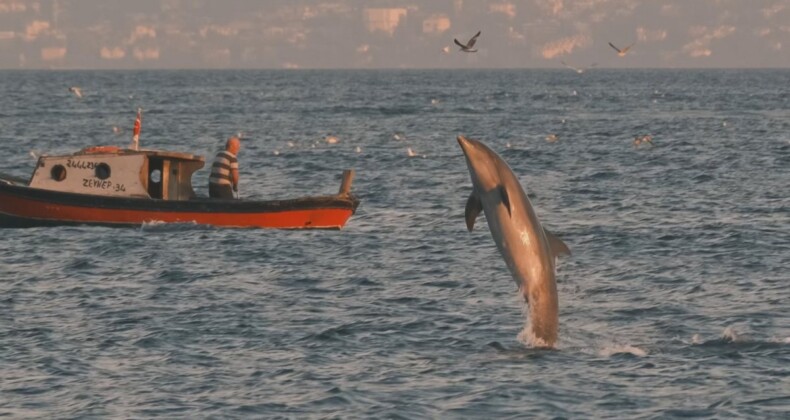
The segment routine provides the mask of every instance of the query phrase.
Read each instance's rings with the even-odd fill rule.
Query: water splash
[[[555,349],[558,343],[550,344],[543,339],[536,336],[531,324],[531,319],[529,315],[529,305],[522,301],[522,294],[517,292],[516,297],[522,304],[521,308],[524,319],[524,326],[517,336],[517,340],[526,346],[532,348]]]
[[[639,357],[646,357],[648,354],[648,352],[642,348],[627,344],[612,344],[606,346],[599,351],[598,354],[603,357],[609,357],[620,354],[628,354]]]
[[[528,347],[535,348],[555,348],[555,346],[550,345],[544,340],[536,336],[535,335],[532,329],[530,319],[526,317],[525,325],[517,337],[517,340],[523,344]]]

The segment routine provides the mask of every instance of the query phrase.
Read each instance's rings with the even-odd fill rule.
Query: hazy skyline
[[[581,67],[596,63],[602,67],[790,67],[790,0],[422,0],[329,0],[323,1],[287,0],[140,0],[133,2],[118,0],[0,0],[0,69],[95,69],[228,68],[531,68],[560,67],[560,60]],[[452,38],[465,42],[478,30],[483,31],[473,54],[460,53]],[[607,42],[623,47],[636,42],[629,54],[620,58]]]

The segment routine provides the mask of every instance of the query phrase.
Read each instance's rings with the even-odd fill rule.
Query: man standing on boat
[[[234,192],[238,193],[238,183],[239,179],[237,155],[240,148],[240,141],[238,137],[234,136],[227,140],[225,149],[217,154],[212,165],[209,181],[209,194],[211,198],[234,199]]]

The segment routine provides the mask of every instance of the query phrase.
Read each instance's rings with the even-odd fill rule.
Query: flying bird
[[[81,89],[81,88],[74,86],[73,86],[69,88],[69,91],[79,98],[82,98],[83,96]]]
[[[456,39],[454,39],[454,43],[460,47],[461,47],[460,51],[472,53],[477,52],[477,49],[473,49],[477,39],[480,35],[482,31],[478,31],[478,33],[473,36],[466,44],[463,44]]]
[[[564,61],[561,61],[562,65],[568,68],[573,70],[579,74],[583,73],[587,70],[593,68],[597,66],[597,63],[594,63],[587,67],[575,67],[568,64]]]
[[[626,55],[629,50],[636,43],[633,43],[626,47],[622,49],[620,49],[610,42],[609,43],[609,44],[613,49],[617,51],[618,55],[618,56],[623,57]]]

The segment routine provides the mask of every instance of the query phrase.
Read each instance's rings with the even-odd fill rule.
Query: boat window
[[[111,173],[110,167],[108,164],[104,163],[100,163],[96,166],[95,171],[95,176],[100,179],[104,180],[110,177]]]
[[[51,171],[51,178],[59,182],[65,180],[67,171],[63,165],[58,164],[58,165],[53,166],[53,167]]]
[[[155,169],[150,173],[149,178],[150,182],[153,183],[157,184],[162,181],[161,180],[161,172],[159,169]]]

